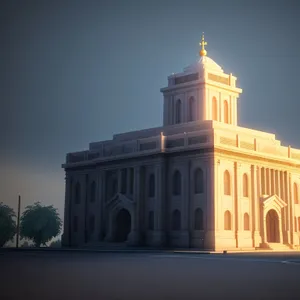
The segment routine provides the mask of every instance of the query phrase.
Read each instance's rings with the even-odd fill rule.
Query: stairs
[[[266,245],[268,249],[276,251],[291,251],[292,249],[289,245],[285,244],[277,243],[267,243]]]

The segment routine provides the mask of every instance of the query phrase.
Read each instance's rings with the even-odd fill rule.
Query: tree
[[[39,246],[44,245],[53,238],[59,234],[61,230],[62,222],[59,216],[57,209],[52,206],[42,206],[39,201],[31,205],[27,206],[21,218],[20,231],[21,237],[25,237],[31,239],[34,243],[36,247],[41,247]]]
[[[61,240],[54,240],[56,241],[52,241],[50,245],[49,246],[49,247],[54,248],[61,248]]]
[[[16,216],[13,210],[13,209],[6,205],[4,205],[1,201],[0,206],[0,247],[4,246],[6,242],[7,242],[14,239],[13,238],[16,232],[16,222],[15,220]]]

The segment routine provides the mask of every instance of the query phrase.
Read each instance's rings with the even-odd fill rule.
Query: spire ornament
[[[201,50],[199,52],[200,56],[206,56],[207,54],[207,52],[204,47],[208,44],[207,43],[204,39],[204,33],[203,31],[201,42],[198,44],[201,46]]]

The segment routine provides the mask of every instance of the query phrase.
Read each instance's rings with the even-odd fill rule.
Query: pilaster
[[[204,83],[201,90],[202,94],[201,92],[202,96],[202,120],[206,120],[207,115],[206,110],[207,110],[206,95],[206,86]]]
[[[234,194],[235,206],[234,216],[235,218],[235,224],[234,228],[236,237],[236,247],[239,247],[239,237],[243,230],[242,223],[242,218],[243,216],[241,208],[241,195],[243,180],[243,178],[241,170],[241,164],[239,163],[235,163],[235,171],[234,186],[235,196]]]
[[[97,174],[96,187],[97,187],[96,192],[96,208],[97,212],[95,214],[95,222],[96,236],[98,240],[101,240],[102,238],[102,232],[103,228],[102,224],[103,220],[102,203],[102,181],[103,171],[99,171]]]
[[[122,189],[122,169],[118,169],[117,173],[118,185],[118,193],[121,193]]]
[[[141,216],[142,202],[143,200],[141,196],[141,192],[140,185],[141,185],[140,178],[141,174],[140,173],[140,166],[135,166],[134,169],[134,174],[133,178],[134,182],[133,200],[135,204],[134,217],[134,221],[132,231],[133,232],[129,238],[130,242],[131,240],[131,244],[139,244],[140,242],[141,228]]]
[[[292,224],[293,220],[290,219],[291,213],[290,189],[289,180],[289,176],[288,172],[284,172],[284,177],[285,193],[285,197],[287,205],[287,213],[286,211],[287,217],[287,231],[288,243],[291,244],[292,242],[291,236],[292,232],[291,222]]]
[[[293,244],[294,245],[296,241],[295,240],[294,230],[295,226],[294,217],[295,216],[294,211],[294,200],[295,198],[292,180],[292,176],[290,172],[288,175],[289,180],[289,184],[290,194],[289,192],[290,200],[290,221],[291,239],[291,244]]]
[[[220,187],[221,189],[220,172],[220,161],[219,159],[216,161],[214,161],[214,166],[213,164],[214,172],[214,179],[213,183],[210,182],[213,186],[214,194],[214,196],[212,200],[214,203],[214,207],[215,207],[214,211],[215,219],[215,225],[216,231],[220,231],[221,229],[221,225],[220,221],[221,217],[221,192]],[[209,180],[207,177],[206,180],[206,181],[210,181]]]
[[[64,216],[64,228],[62,240],[62,246],[70,246],[71,242],[71,227],[70,223],[71,215],[71,213],[70,215],[72,203],[71,205],[71,198],[72,190],[71,192],[72,186],[72,180],[67,172],[66,171],[65,180],[65,197]]]
[[[261,237],[259,231],[259,217],[260,211],[259,204],[260,184],[260,169],[254,165],[252,165],[251,168],[251,174],[252,178],[251,183],[252,191],[251,195],[253,211],[252,220],[252,229],[253,247],[259,247],[259,246],[261,242]]]

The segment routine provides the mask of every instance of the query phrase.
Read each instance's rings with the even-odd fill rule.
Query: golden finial
[[[201,42],[199,44],[201,47],[200,53],[199,51],[200,56],[206,56],[207,54],[207,52],[204,47],[205,46],[207,45],[207,42],[205,42],[204,37],[204,33],[203,31]]]

